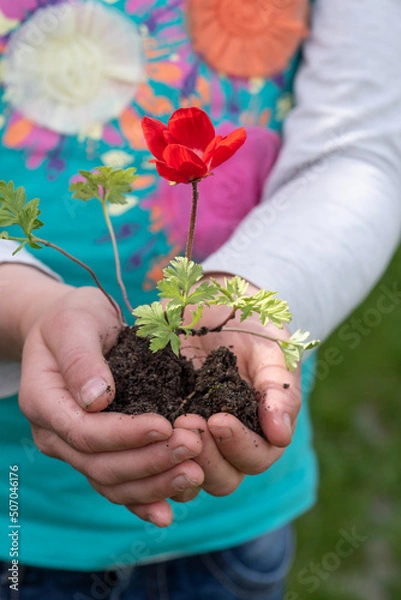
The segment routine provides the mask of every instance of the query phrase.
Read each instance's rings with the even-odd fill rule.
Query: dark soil
[[[247,427],[260,435],[264,436],[258,421],[258,406],[256,393],[239,375],[235,356],[228,348],[220,347],[208,355],[200,369],[195,371],[191,361],[182,356],[177,357],[169,347],[155,353],[150,352],[147,339],[137,337],[135,329],[126,327],[121,333],[117,344],[106,357],[113,374],[116,386],[116,397],[106,410],[128,414],[157,413],[168,419],[172,424],[178,416],[190,413],[196,413],[207,419],[214,413],[225,412],[233,414]]]

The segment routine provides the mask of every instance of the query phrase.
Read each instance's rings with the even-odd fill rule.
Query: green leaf
[[[276,292],[260,290],[254,295],[243,298],[243,304],[239,307],[241,310],[241,321],[245,320],[250,314],[254,313],[259,314],[261,323],[265,326],[270,322],[282,329],[284,323],[289,323],[292,318],[287,302],[276,298]]]
[[[101,200],[98,186],[93,185],[88,182],[77,182],[69,185],[69,190],[73,193],[72,198],[81,200],[85,202],[90,200],[94,198]]]
[[[280,343],[281,348],[284,356],[286,368],[290,371],[294,371],[297,369],[300,359],[301,361],[302,354],[297,347],[293,346],[287,346]]]
[[[163,271],[164,279],[158,283],[157,287],[160,291],[159,297],[175,298],[181,295],[188,296],[191,288],[196,283],[203,277],[203,270],[202,266],[184,257],[175,257]],[[176,294],[173,296],[169,295],[172,293]]]
[[[201,304],[197,306],[196,310],[191,310],[192,319],[190,323],[186,325],[181,325],[181,329],[188,335],[195,327],[201,318],[203,314],[204,305]]]
[[[137,333],[139,337],[148,337],[150,340],[150,349],[154,352],[163,348],[170,344],[174,352],[178,355],[180,346],[180,340],[178,336],[175,332],[181,325],[181,310],[174,308],[167,308],[165,311],[159,302],[153,302],[152,304],[140,306],[133,310],[133,315],[137,317],[136,324],[139,328]]]
[[[253,314],[259,314],[261,323],[265,325],[270,322],[282,329],[284,323],[290,323],[292,316],[286,302],[276,298],[276,292],[263,290],[260,290],[255,294],[251,296],[246,295],[249,284],[240,277],[236,276],[229,280],[225,278],[223,285],[214,279],[212,280],[220,294],[215,299],[210,301],[210,304],[223,305],[230,307],[236,311],[240,310],[240,321],[243,322]]]
[[[26,235],[30,235],[32,231],[36,230],[43,226],[43,223],[37,218],[40,214],[41,211],[38,208],[39,203],[39,199],[34,199],[29,202],[23,206],[19,213],[19,224],[23,230]]]
[[[28,240],[23,242],[22,244],[22,248],[25,244],[28,244],[31,249],[38,249],[38,250],[43,248],[43,246],[42,246],[32,239],[28,239]],[[18,250],[20,249],[19,247]]]
[[[30,240],[30,244],[34,243],[32,239],[32,232],[42,227],[43,223],[38,218],[40,214],[39,205],[39,198],[26,202],[26,194],[23,187],[19,187],[15,189],[13,182],[0,181],[0,226],[5,227],[16,225],[20,226],[28,240]]]
[[[158,282],[157,287],[159,291],[159,296],[171,300],[167,305],[171,308],[183,308],[192,304],[196,305],[200,303],[206,304],[215,297],[217,290],[216,286],[212,283],[205,281],[200,284],[191,291],[191,289],[203,276],[203,270],[202,266],[183,257],[175,257],[163,271],[164,278]]]
[[[176,301],[176,306],[183,306],[184,302],[181,289],[177,286],[176,282],[171,281],[163,279],[157,283],[157,288],[160,292],[159,297],[168,299]]]
[[[218,291],[221,295],[216,300],[213,304],[221,305],[225,305],[233,307],[237,305],[239,299],[243,298],[249,286],[247,282],[238,276],[236,276],[231,279],[224,278],[224,284],[220,284],[217,280],[213,279],[212,280]]]
[[[136,324],[141,328],[141,332],[147,334],[147,327],[151,333],[156,326],[161,326],[165,327],[168,323],[162,305],[158,302],[154,302],[149,305],[142,305],[135,308],[132,313],[137,319]]]
[[[6,227],[18,224],[18,219],[8,211],[4,209],[0,209],[0,227]]]
[[[8,232],[6,231],[1,231],[0,234],[0,239],[11,240],[20,241],[15,238],[16,237],[9,236]],[[22,250],[24,246],[28,243],[29,243],[28,240],[23,240],[19,245],[12,253],[13,256],[17,254],[20,250]],[[30,245],[39,249],[43,249],[41,248],[43,247],[36,244],[34,245],[31,241]]]
[[[122,205],[127,204],[128,200],[127,199],[127,194],[132,190],[130,189],[123,190],[119,189],[115,189],[113,190],[109,190],[108,194],[107,195],[107,199],[108,203],[113,204],[117,204]]]
[[[205,281],[195,288],[193,292],[188,295],[187,304],[196,304],[200,303],[207,304],[216,297],[217,289],[215,285]]]
[[[135,174],[136,169],[131,167],[126,169],[117,168],[106,166],[99,166],[93,171],[80,170],[79,173],[86,180],[71,184],[69,189],[73,194],[73,198],[79,199],[85,201],[95,198],[102,202],[105,201],[111,204],[127,204],[126,196],[132,192],[132,185],[137,177]]]
[[[280,340],[279,343],[284,355],[286,366],[290,371],[295,371],[305,351],[309,350],[317,346],[321,342],[318,340],[314,340],[304,343],[311,333],[298,330],[287,340]]]
[[[171,329],[171,330],[175,330],[181,327],[182,321],[182,319],[181,310],[176,307],[167,306],[165,310],[165,316],[169,325]]]
[[[1,196],[6,200],[10,200],[14,198],[15,194],[14,184],[11,180],[7,183],[3,180],[1,181],[0,182],[0,196]]]
[[[24,246],[29,242],[26,240],[22,242],[21,242],[18,247],[14,250],[12,254],[13,256],[15,255],[24,248]]]
[[[113,169],[108,179],[109,191],[107,198],[108,202],[112,204],[126,204],[127,202],[126,195],[132,192],[132,183],[138,177],[135,175],[136,169],[134,168],[129,168],[125,169]],[[103,169],[105,167],[100,167],[99,170]]]
[[[153,353],[164,348],[169,344],[170,344],[173,351],[177,356],[179,355],[180,345],[180,341],[179,336],[172,332],[165,332],[164,334],[157,337],[151,338],[149,346]]]

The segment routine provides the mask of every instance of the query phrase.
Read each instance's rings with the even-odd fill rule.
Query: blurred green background
[[[297,554],[290,578],[286,600],[401,600],[401,312],[401,248],[395,256],[386,274],[365,301],[324,344],[319,351],[318,378],[311,399],[311,411],[321,479],[318,505],[297,521]],[[345,532],[354,538],[354,546],[340,543]]]

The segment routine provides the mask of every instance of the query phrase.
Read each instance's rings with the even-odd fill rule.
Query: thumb
[[[265,386],[265,393],[263,398],[259,404],[259,421],[268,441],[275,446],[282,448],[288,446],[291,442],[296,423],[297,417],[301,403],[301,393],[299,389],[280,390],[278,386],[283,387],[280,383],[277,387],[273,384]]]
[[[258,413],[261,426],[269,442],[275,446],[283,448],[291,442],[301,404],[302,397],[300,383],[300,367],[294,372],[287,371],[281,351],[278,347],[269,348],[259,347],[258,357],[252,364],[256,365],[252,373],[252,381],[254,388],[258,390],[260,399]]]
[[[104,353],[108,351],[117,340],[118,332],[117,328],[112,326],[103,324],[88,311],[80,309],[73,309],[64,311],[50,320],[44,322],[41,327],[41,333],[46,344],[54,357],[67,388],[80,406],[88,411],[95,412],[102,410],[111,403],[115,395],[114,381],[110,370],[104,358]]]

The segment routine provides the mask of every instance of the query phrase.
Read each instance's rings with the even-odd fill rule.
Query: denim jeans
[[[10,563],[0,562],[0,600],[269,600],[282,600],[285,592],[285,580],[292,561],[294,546],[292,528],[287,526],[246,543],[226,550],[179,558],[162,562],[110,571],[86,572],[49,569],[25,566],[19,566],[19,589],[17,593],[10,588]]]

